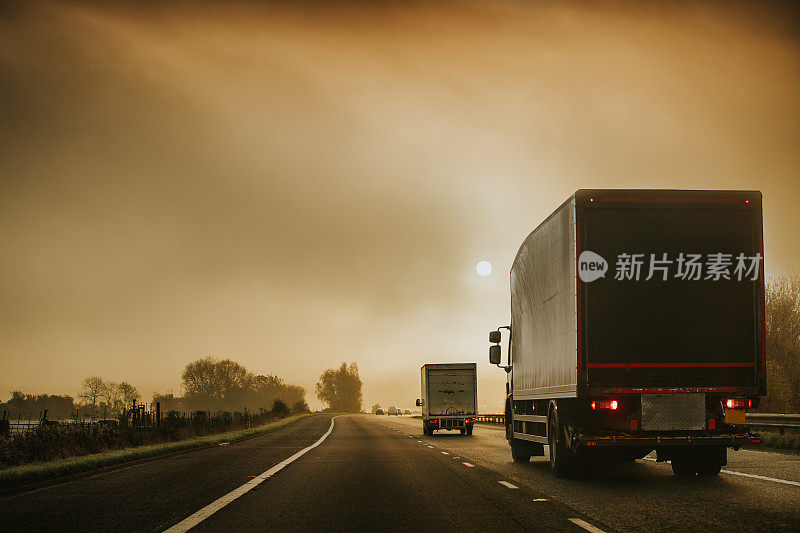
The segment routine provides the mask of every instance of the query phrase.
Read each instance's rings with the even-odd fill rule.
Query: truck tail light
[[[618,400],[596,400],[591,402],[591,410],[617,410],[619,406]]]
[[[634,431],[638,430],[639,428],[639,420],[637,419],[631,419],[630,422],[630,429]]]
[[[472,423],[473,420],[471,418],[467,418],[466,420],[465,418],[465,423]]]
[[[430,420],[430,422],[434,424],[438,424],[438,419],[434,419]]]
[[[715,428],[715,424],[716,420],[712,418],[709,418],[707,421],[709,430],[714,430]]]
[[[752,407],[752,400],[747,398],[728,398],[725,403],[726,408],[731,409],[744,409]]]

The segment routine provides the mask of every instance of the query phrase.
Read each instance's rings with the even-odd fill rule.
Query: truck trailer
[[[421,367],[421,398],[416,400],[416,405],[422,408],[423,431],[424,435],[433,435],[434,431],[442,429],[451,430],[459,430],[462,435],[472,435],[474,422],[477,411],[477,374],[476,363],[444,363],[440,364],[426,364]]]
[[[745,411],[756,407],[766,391],[764,279],[761,193],[756,191],[578,190],[527,236],[517,253],[510,274],[511,324],[490,332],[490,363],[501,366],[501,329],[510,330],[508,349],[505,414],[506,434],[514,462],[527,462],[531,456],[543,456],[547,444],[551,469],[556,476],[595,472],[599,462],[637,460],[655,451],[657,461],[669,461],[676,476],[716,476],[727,462],[727,449],[762,442],[745,424]]]

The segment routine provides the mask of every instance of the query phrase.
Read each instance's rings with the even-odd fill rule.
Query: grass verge
[[[759,432],[763,439],[763,446],[772,448],[788,450],[800,452],[800,434],[793,434],[787,433],[783,434],[770,432]]]
[[[81,473],[97,469],[180,451],[228,442],[235,442],[277,430],[309,415],[303,414],[285,418],[285,419],[257,427],[205,436],[181,441],[127,448],[94,454],[10,467],[0,471],[0,489],[6,489]]]

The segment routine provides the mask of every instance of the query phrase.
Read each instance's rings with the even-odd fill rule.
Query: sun
[[[478,263],[476,267],[478,274],[485,277],[492,273],[492,264],[487,261],[483,260]]]

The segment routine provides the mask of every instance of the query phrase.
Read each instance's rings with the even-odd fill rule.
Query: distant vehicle
[[[727,462],[727,449],[762,442],[745,423],[745,410],[757,407],[766,390],[762,221],[762,197],[759,191],[606,190],[578,190],[526,237],[518,251],[510,273],[511,319],[508,353],[505,415],[506,433],[514,462],[527,462],[532,455],[544,456],[544,444],[548,445],[551,470],[558,478],[580,470],[591,474],[599,461],[636,460],[655,450],[657,462],[669,460],[676,476],[716,476]],[[501,365],[500,330],[490,332],[490,363]]]
[[[395,406],[389,406],[388,409],[388,415],[399,415],[400,413],[397,407]]]
[[[423,431],[424,435],[432,435],[436,429],[459,430],[462,435],[472,435],[474,422],[477,411],[477,374],[476,363],[447,363],[443,364],[426,364],[421,367],[421,397],[415,404],[422,407]]]
[[[405,409],[404,412],[405,415],[409,415],[411,414],[411,410],[407,409]]]
[[[382,408],[378,408],[375,414],[378,415],[384,415],[386,414],[384,410]]]

